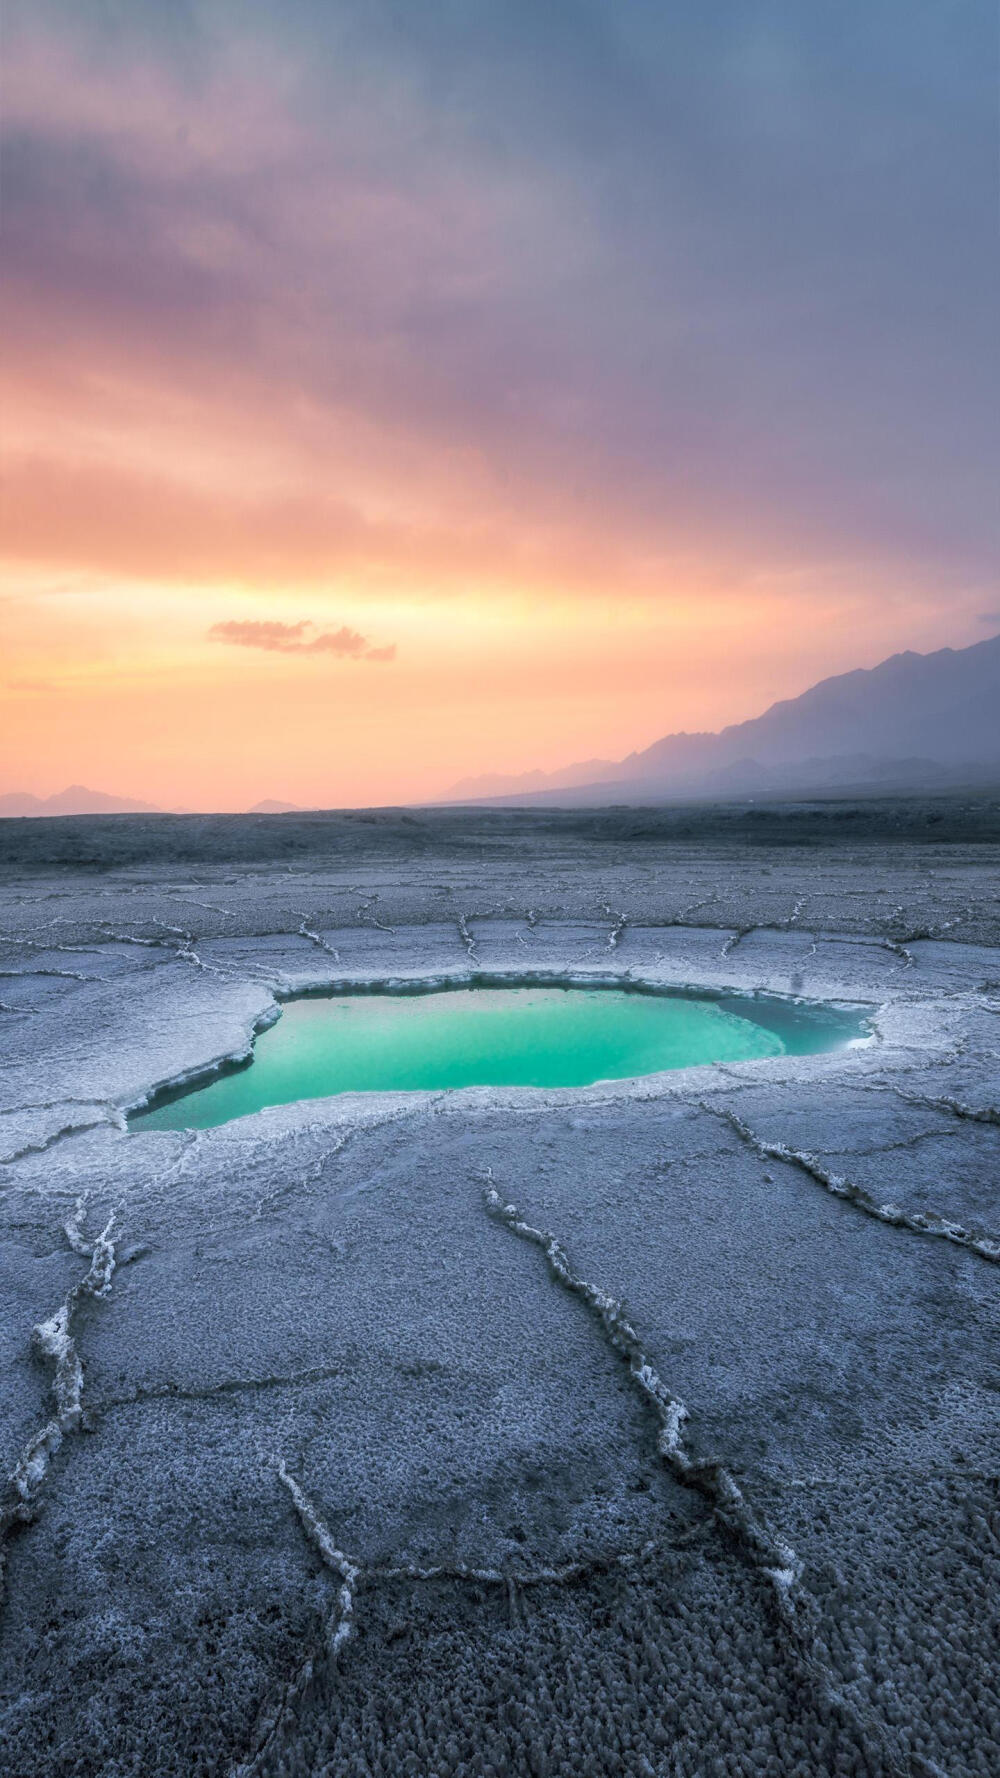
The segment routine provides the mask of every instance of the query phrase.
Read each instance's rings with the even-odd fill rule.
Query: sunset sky
[[[998,629],[997,12],[991,0],[287,0],[5,1],[2,124],[2,789],[49,794],[72,782],[170,807],[242,808],[265,796],[330,807],[433,797],[464,775],[615,757],[678,728],[714,728],[897,649],[967,645]]]

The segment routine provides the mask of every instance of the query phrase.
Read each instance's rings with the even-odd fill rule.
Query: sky
[[[969,645],[1000,627],[996,6],[984,0],[280,0],[4,0],[0,251],[2,487],[0,789],[50,794],[73,782],[169,808],[243,808],[266,796],[317,807],[431,799],[460,777],[619,757],[669,732],[738,722],[830,673],[873,664],[898,649]]]

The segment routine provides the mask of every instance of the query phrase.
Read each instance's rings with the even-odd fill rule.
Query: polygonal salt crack
[[[182,928],[171,925],[159,919],[153,919],[152,924],[160,926],[171,938],[176,939],[176,955],[182,960],[190,963],[202,972],[220,976],[227,980],[230,972],[216,965],[207,963],[202,959],[194,948],[194,935]]]
[[[512,1623],[518,1623],[517,1592],[524,1588],[571,1585],[587,1574],[634,1568],[664,1546],[650,1539],[636,1550],[521,1571],[456,1563],[425,1566],[409,1563],[387,1566],[362,1566],[339,1549],[312,1502],[281,1460],[278,1464],[278,1475],[288,1490],[304,1532],[325,1564],[341,1577],[337,1614],[327,1627],[326,1638],[329,1655],[336,1660],[353,1633],[358,1583],[451,1581],[506,1588],[510,1602]],[[314,1674],[314,1657],[308,1654],[275,1703],[258,1723],[254,1753],[231,1771],[230,1778],[253,1778],[261,1769]],[[670,1547],[680,1547],[701,1534],[702,1526],[696,1526],[671,1540]]]
[[[121,1128],[121,1115],[115,1107],[108,1106],[96,1117],[67,1123],[36,1141],[24,1143],[18,1149],[0,1155],[0,1167],[10,1166],[28,1157],[48,1152],[54,1146],[73,1137],[101,1127]]]
[[[625,1358],[632,1378],[661,1424],[657,1444],[660,1455],[679,1481],[698,1490],[708,1499],[718,1517],[773,1586],[780,1609],[785,1613],[794,1610],[794,1591],[801,1573],[801,1564],[791,1547],[758,1519],[729,1471],[716,1461],[699,1461],[687,1448],[682,1431],[689,1414],[685,1404],[668,1389],[643,1351],[636,1331],[625,1316],[621,1302],[574,1273],[563,1248],[552,1234],[524,1222],[515,1206],[504,1201],[490,1180],[484,1194],[487,1211],[514,1233],[542,1248],[555,1279],[585,1302],[600,1323],[612,1348]]]
[[[705,1102],[702,1108],[713,1115],[723,1117],[751,1150],[763,1159],[776,1160],[795,1166],[830,1193],[884,1224],[917,1234],[940,1238],[965,1248],[988,1262],[1000,1264],[1000,1238],[982,1231],[968,1229],[956,1221],[933,1212],[909,1212],[892,1203],[881,1204],[866,1188],[825,1168],[813,1154],[794,1149],[783,1143],[764,1142],[731,1108],[715,1108]]]
[[[601,903],[601,910],[613,923],[607,942],[608,950],[616,950],[627,925],[627,915],[614,909],[608,901]]]
[[[889,937],[883,937],[878,941],[882,947],[903,960],[904,968],[910,968],[915,965],[916,960],[913,954],[902,941],[898,941]]]
[[[568,1585],[586,1575],[636,1567],[659,1550],[681,1548],[703,1534],[703,1525],[696,1525],[668,1540],[648,1539],[635,1549],[575,1559],[556,1566],[543,1565],[534,1569],[520,1570],[460,1563],[365,1565],[355,1561],[339,1549],[312,1502],[281,1460],[278,1464],[278,1475],[289,1491],[302,1527],[326,1566],[341,1576],[342,1584],[338,1592],[339,1616],[326,1632],[329,1650],[335,1657],[354,1633],[356,1594],[360,1583],[412,1581],[422,1583],[446,1580],[517,1589]]]
[[[87,1296],[100,1300],[107,1296],[116,1266],[113,1213],[101,1234],[91,1244],[84,1234],[85,1199],[81,1198],[63,1228],[73,1251],[91,1260],[87,1274],[72,1287],[55,1313],[33,1329],[33,1341],[40,1354],[54,1364],[52,1388],[56,1412],[29,1441],[5,1485],[0,1510],[0,1589],[3,1581],[8,1538],[17,1526],[31,1523],[37,1515],[38,1503],[52,1460],[66,1436],[79,1429],[82,1415],[83,1368],[72,1333],[73,1316],[80,1299]]]
[[[277,1467],[279,1476],[291,1495],[295,1510],[306,1536],[325,1564],[340,1575],[342,1583],[338,1591],[339,1612],[327,1627],[328,1653],[336,1660],[353,1632],[354,1592],[362,1569],[336,1547],[330,1534],[310,1501],[281,1459]],[[284,1687],[276,1704],[258,1725],[255,1748],[247,1760],[232,1768],[230,1778],[251,1778],[259,1772],[294,1708],[308,1686],[314,1671],[314,1656],[308,1655],[290,1682]]]
[[[380,921],[373,911],[380,897],[378,892],[372,892],[356,910],[356,917],[359,923],[368,925],[375,929],[395,935],[395,928]]]
[[[628,1362],[630,1374],[659,1419],[658,1450],[677,1480],[700,1491],[714,1508],[716,1523],[730,1534],[749,1563],[769,1582],[791,1656],[805,1680],[812,1684],[860,1742],[878,1750],[883,1770],[902,1778],[945,1778],[938,1768],[918,1755],[907,1756],[896,1749],[884,1724],[870,1711],[848,1696],[818,1651],[815,1602],[800,1587],[803,1565],[790,1546],[755,1513],[729,1471],[717,1461],[700,1461],[688,1450],[682,1431],[689,1414],[683,1402],[668,1389],[643,1352],[636,1332],[623,1313],[622,1303],[574,1273],[564,1250],[554,1236],[523,1221],[515,1205],[505,1202],[493,1184],[491,1170],[487,1169],[486,1209],[514,1233],[543,1249],[554,1279],[583,1300],[601,1323],[610,1345]]]
[[[340,952],[328,943],[314,927],[308,915],[303,915],[298,930],[299,934],[309,941],[322,951],[332,957],[334,961],[340,962]]]
[[[900,1098],[908,1103],[932,1110],[943,1110],[962,1120],[977,1122],[989,1125],[1000,1126],[1000,1109],[990,1105],[975,1107],[948,1095],[939,1096],[921,1095],[910,1093],[895,1085],[892,1090]]]
[[[57,968],[49,966],[23,969],[0,969],[0,979],[19,980],[29,977],[68,979],[83,982],[95,982],[103,980],[100,976],[75,970]]]
[[[691,915],[711,905],[718,905],[720,898],[717,892],[713,892],[707,896],[688,904],[681,908],[673,919],[667,922],[668,926],[680,926],[685,924]]]
[[[338,1594],[339,1616],[335,1627],[331,1625],[329,1635],[329,1652],[334,1658],[353,1633],[354,1592],[362,1571],[360,1565],[353,1562],[335,1545],[327,1528],[319,1518],[312,1505],[282,1460],[278,1466],[279,1476],[291,1494],[296,1511],[307,1537],[317,1550],[325,1564],[341,1575],[342,1583]]]
[[[759,928],[752,924],[734,929],[726,939],[720,952],[720,957],[726,958],[733,952],[742,941]]]
[[[165,949],[171,952],[175,958],[189,963],[201,972],[229,979],[229,972],[217,965],[206,963],[194,949],[194,936],[180,927],[173,926],[157,918],[153,918],[150,923],[161,927],[165,935],[161,938],[147,938],[118,930],[108,921],[99,921],[99,928],[111,941],[124,945],[132,945],[147,949]]]

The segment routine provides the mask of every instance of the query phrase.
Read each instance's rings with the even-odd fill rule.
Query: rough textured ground
[[[577,1775],[994,1774],[1000,1761],[1000,1367],[1000,854],[995,805],[979,803],[529,817],[518,813],[2,823],[0,1177],[0,1542],[0,1769],[30,1778],[52,1774]],[[199,1135],[127,1132],[122,1113],[158,1085],[242,1051],[278,996],[325,983],[534,973],[808,994],[867,1004],[876,1041],[838,1055],[707,1068],[579,1091],[356,1096],[275,1109]]]

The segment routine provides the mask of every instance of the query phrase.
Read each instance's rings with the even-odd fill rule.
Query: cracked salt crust
[[[728,863],[675,848],[599,856],[553,842],[549,851],[479,867],[451,857],[239,874],[40,879],[7,892],[1,964],[15,976],[51,966],[50,998],[5,1020],[0,1207],[12,1247],[47,1255],[63,1237],[91,1266],[54,1312],[44,1269],[20,1281],[18,1387],[38,1400],[27,1448],[43,1466],[27,1523],[9,1525],[0,1729],[23,1778],[48,1778],[50,1730],[65,1753],[97,1732],[116,1774],[154,1768],[173,1750],[177,1771],[389,1772],[475,1768],[476,1740],[510,1771],[574,1770],[572,1744],[590,1748],[595,1770],[815,1772],[991,1773],[998,1685],[984,1657],[994,1608],[997,1272],[970,1217],[996,1205],[998,919],[993,859],[885,847],[849,864],[748,849]],[[525,978],[534,976],[775,992],[871,1005],[877,1033],[866,1050],[709,1068],[559,1093],[483,1090],[283,1106],[198,1137],[125,1134],[121,1112],[156,1086],[242,1051],[283,995],[338,982]],[[86,1191],[92,1229],[116,1211],[131,1240],[105,1300],[106,1259],[73,1208]],[[520,1208],[509,1243],[484,1214],[477,1176],[490,1167]],[[717,1491],[700,1502],[675,1468],[709,1449]],[[565,1259],[564,1290],[537,1263],[533,1243]],[[496,1671],[513,1714],[489,1703]]]

